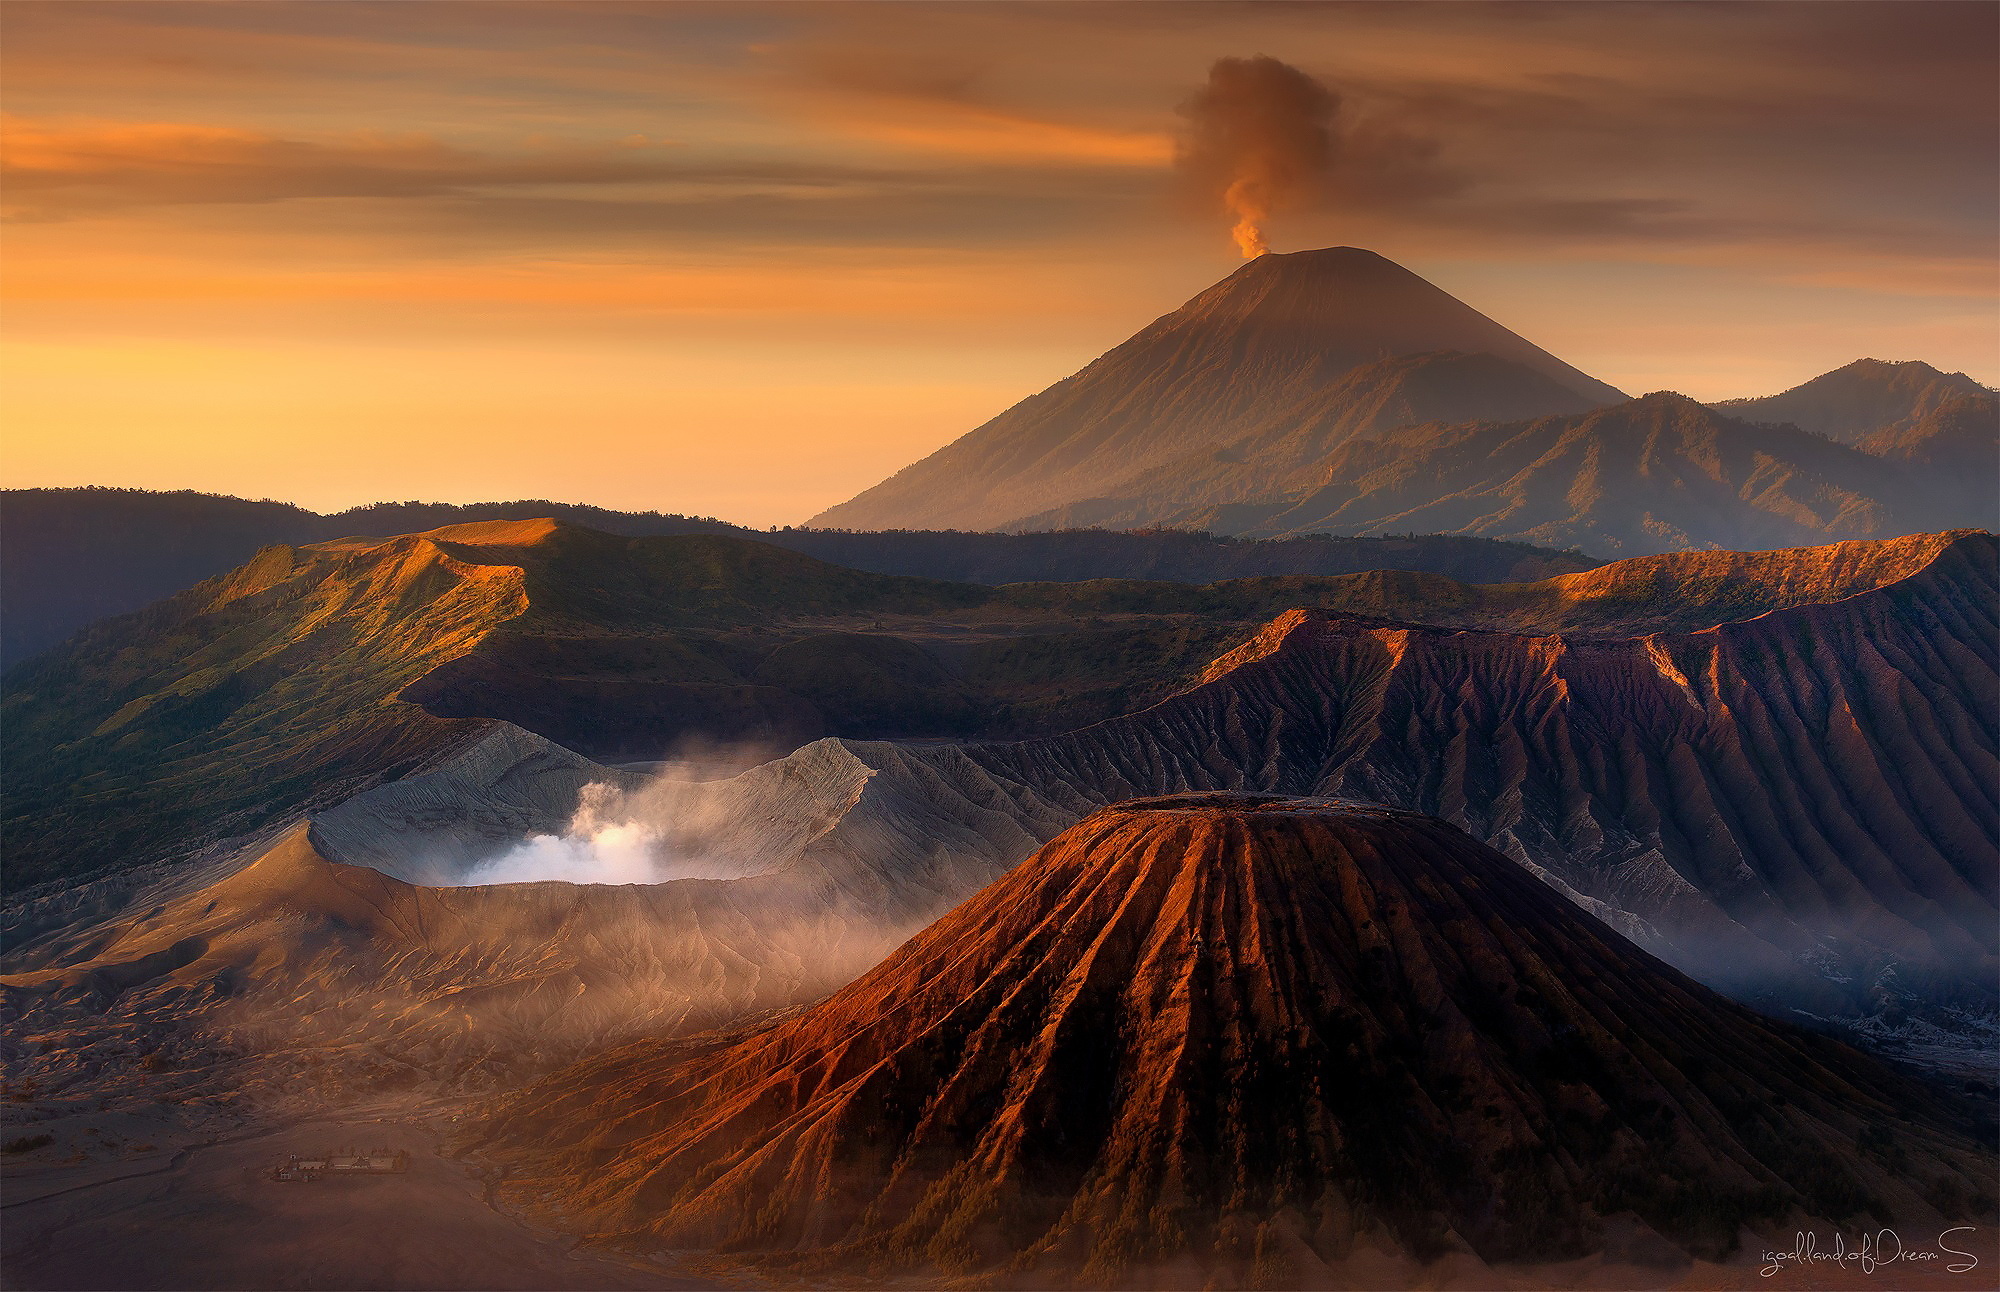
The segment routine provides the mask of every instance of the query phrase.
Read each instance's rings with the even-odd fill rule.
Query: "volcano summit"
[[[810,525],[862,529],[921,528],[991,529],[1059,506],[1115,493],[1124,481],[1192,455],[1208,456],[1246,438],[1309,437],[1320,454],[1336,446],[1341,436],[1415,420],[1537,416],[1579,412],[1625,398],[1619,391],[1573,368],[1402,267],[1370,251],[1346,247],[1259,256],[1084,368],[848,502],[815,516]],[[1476,365],[1446,364],[1413,380],[1397,367],[1356,379],[1370,365],[1415,355],[1489,358]],[[1366,411],[1398,400],[1415,403],[1384,425],[1372,428]]]
[[[1611,1228],[1694,1255],[1722,1255],[1746,1228],[1812,1218],[1924,1218],[1984,1208],[1981,1150],[1942,1098],[1841,1044],[1774,1023],[1722,999],[1614,935],[1508,860],[1439,820],[1367,804],[1220,792],[1135,801],[1097,811],[826,1002],[752,1035],[632,1045],[562,1071],[505,1105],[488,1133],[516,1173],[509,1189],[607,1237],[778,1256],[810,1273],[901,1268],[1049,1285],[1288,1286],[1327,1280],[1350,1258],[1540,1260],[1603,1251]],[[1891,1139],[1903,1155],[1871,1155],[1865,1146]]]

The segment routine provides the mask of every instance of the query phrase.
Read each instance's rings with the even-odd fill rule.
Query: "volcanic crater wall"
[[[1096,804],[1178,790],[1237,787],[1371,799],[1443,817],[1604,907],[1623,928],[1711,982],[1753,993],[1777,980],[1852,1004],[1880,986],[1984,1007],[1993,1001],[1996,856],[2000,856],[1996,541],[1988,535],[1961,537],[1918,574],[1878,590],[1697,632],[1600,641],[1390,626],[1306,611],[1284,617],[1236,667],[1153,709],[1052,739],[968,748],[963,755],[996,777],[1079,814]]]

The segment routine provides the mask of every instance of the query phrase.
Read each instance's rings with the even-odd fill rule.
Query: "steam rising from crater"
[[[1176,162],[1204,196],[1217,200],[1236,220],[1231,234],[1246,260],[1270,250],[1263,227],[1275,212],[1311,204],[1323,193],[1335,164],[1335,118],[1340,106],[1339,96],[1308,74],[1275,58],[1262,56],[1218,59],[1211,67],[1207,84],[1179,108],[1189,123]]]
[[[585,786],[576,812],[562,834],[535,834],[503,853],[479,863],[465,873],[460,882],[469,885],[505,884],[554,880],[576,883],[619,884],[650,884],[687,876],[687,860],[671,846],[661,823],[633,813],[625,800],[632,797],[605,783]]]
[[[771,751],[709,751],[660,764],[656,777],[631,786],[598,781],[582,787],[574,812],[560,833],[537,833],[450,876],[453,885],[483,885],[558,881],[582,884],[654,884],[689,878],[732,879],[766,872],[797,844],[792,831],[773,825],[763,829],[746,829],[761,815],[744,808],[769,795],[763,767],[730,775],[738,767],[767,760]]]

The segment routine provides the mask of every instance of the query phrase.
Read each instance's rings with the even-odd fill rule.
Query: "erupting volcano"
[[[821,1273],[902,1268],[1035,1284],[1281,1286],[1328,1279],[1352,1259],[1520,1261],[1571,1257],[1635,1239],[1669,1253],[1721,1255],[1745,1228],[1811,1218],[1924,1220],[1981,1209],[1982,1152],[1943,1098],[1838,1043],[1777,1024],[1724,1000],[1624,941],[1505,858],[1438,820],[1371,805],[1248,794],[1192,794],[1124,803],[1092,814],[828,1001],[753,1034],[637,1044],[566,1069],[501,1107],[486,1144],[509,1161],[512,1195],[610,1237],[674,1248],[719,1247]]]
[[[866,529],[923,528],[1008,529],[1017,522],[1064,505],[1119,494],[1126,483],[1188,459],[1225,452],[1251,437],[1359,429],[1347,421],[1380,383],[1354,385],[1346,379],[1366,366],[1405,356],[1486,356],[1480,371],[1441,373],[1451,398],[1423,400],[1427,415],[1528,417],[1581,411],[1625,399],[1620,391],[1579,371],[1407,269],[1367,249],[1338,247],[1285,254],[1262,254],[1087,366],[867,491],[812,518],[813,526]],[[1339,435],[1314,440],[1322,452],[1338,444]]]

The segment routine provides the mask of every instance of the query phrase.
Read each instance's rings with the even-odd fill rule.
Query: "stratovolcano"
[[[1417,419],[1518,418],[1580,412],[1626,396],[1563,362],[1401,266],[1363,248],[1339,247],[1258,257],[1085,367],[860,495],[813,518],[808,525],[857,529],[934,528],[991,529],[1070,504],[1119,493],[1122,482],[1244,441],[1304,439],[1319,453],[1372,424],[1366,413],[1381,406],[1417,408]],[[1417,380],[1393,365],[1363,381],[1348,378],[1366,366],[1419,354],[1447,361],[1419,365]],[[1490,357],[1468,369],[1465,356]]]

